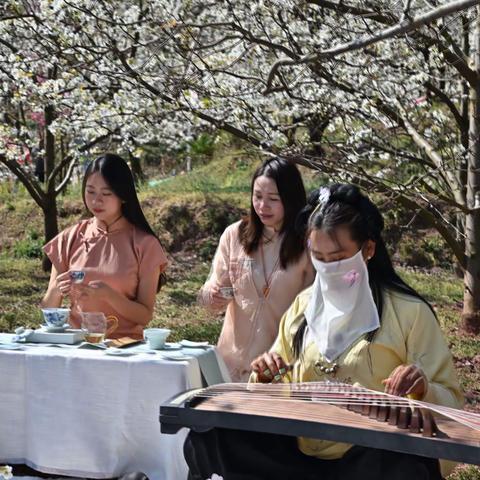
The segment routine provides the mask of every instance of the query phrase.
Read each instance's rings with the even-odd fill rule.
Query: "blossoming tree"
[[[384,193],[419,214],[440,232],[464,270],[465,290],[464,315],[467,327],[480,328],[480,146],[479,142],[480,10],[477,0],[454,0],[429,3],[417,0],[391,1],[287,0],[244,0],[215,2],[160,0],[127,0],[123,2],[82,0],[27,1],[9,0],[10,6],[27,16],[33,11],[42,14],[41,28],[36,26],[37,43],[50,45],[49,55],[59,60],[91,96],[107,95],[112,119],[137,110],[144,113],[145,129],[132,122],[126,130],[134,138],[145,136],[152,130],[172,138],[187,125],[205,122],[227,131],[269,153],[288,155],[300,163],[319,169],[334,178],[347,179]],[[89,123],[98,109],[75,105]],[[62,122],[57,114],[49,129],[61,129]],[[113,120],[108,129],[125,127]],[[32,22],[28,17],[15,21]],[[107,133],[95,126],[94,132]]]
[[[96,145],[106,149],[110,145],[130,151],[143,142],[167,138],[169,142],[186,134],[190,128],[188,124],[183,129],[172,126],[166,122],[159,101],[155,96],[131,95],[129,84],[116,81],[115,75],[108,74],[108,64],[101,59],[107,48],[99,46],[96,50],[82,52],[77,50],[76,38],[96,36],[95,27],[82,29],[82,16],[77,9],[57,8],[54,1],[5,1],[0,8],[0,110],[2,117],[0,128],[0,163],[21,181],[44,215],[45,241],[49,240],[58,233],[57,212],[57,197],[67,185],[74,169],[85,156],[94,154]],[[44,179],[35,177],[32,163],[24,160],[34,155],[40,158],[44,172]]]

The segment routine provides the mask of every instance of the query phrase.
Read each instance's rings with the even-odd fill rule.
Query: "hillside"
[[[140,188],[140,198],[148,219],[169,253],[168,283],[157,297],[153,326],[166,326],[173,329],[172,341],[184,338],[215,342],[221,327],[222,317],[210,315],[196,304],[197,292],[207,276],[219,237],[226,226],[239,218],[249,205],[249,186],[251,174],[257,163],[231,158],[217,159],[190,172],[167,178],[153,178]],[[0,231],[0,330],[11,331],[17,326],[37,326],[42,322],[37,304],[47,287],[48,275],[41,271],[41,260],[34,257],[42,245],[42,218],[39,210],[19,186],[14,193],[11,186],[3,184],[1,190],[0,220],[2,227]],[[402,216],[393,210],[388,210],[389,229],[387,233],[391,244],[396,244],[396,259],[406,264],[404,255],[414,252],[418,256],[422,249],[419,244],[428,240],[435,246],[430,253],[435,268],[425,269],[400,268],[400,272],[408,282],[434,304],[454,357],[455,362],[466,396],[468,409],[480,411],[480,338],[462,335],[458,329],[463,289],[461,281],[449,270],[442,269],[439,265],[449,257],[442,250],[442,244],[432,232],[416,234],[413,229],[399,236],[395,223]],[[59,201],[59,216],[60,229],[70,225],[79,219],[84,213],[78,186],[73,186]],[[455,480],[480,478],[480,472],[468,469],[466,473],[458,473]],[[311,172],[305,171],[307,186],[311,187],[318,181]],[[442,252],[442,256],[435,255],[435,248]]]

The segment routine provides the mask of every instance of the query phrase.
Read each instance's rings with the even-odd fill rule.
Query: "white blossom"
[[[9,480],[13,478],[12,467],[7,465],[3,466],[0,466],[0,477],[3,477],[4,480]]]

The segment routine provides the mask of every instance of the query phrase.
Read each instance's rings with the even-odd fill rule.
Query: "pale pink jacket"
[[[218,343],[218,349],[228,368],[233,381],[238,382],[247,381],[250,373],[250,363],[260,354],[269,350],[277,335],[280,319],[298,294],[313,282],[314,272],[309,256],[306,251],[295,264],[288,266],[286,270],[281,269],[278,259],[283,236],[275,235],[270,242],[266,241],[263,245],[265,264],[265,274],[262,264],[262,257],[259,249],[251,255],[246,254],[239,240],[239,221],[229,226],[222,235],[214,258],[210,275],[200,292],[199,298],[201,303],[211,310],[215,310],[210,301],[211,286],[232,286],[234,290],[234,298],[226,301],[222,308],[226,308],[225,319]],[[264,298],[265,275],[269,278],[270,290],[268,296]],[[268,234],[273,236],[273,231],[269,231]],[[277,269],[273,269],[277,262]]]

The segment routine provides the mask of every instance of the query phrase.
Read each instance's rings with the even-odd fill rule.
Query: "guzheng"
[[[480,465],[480,415],[469,412],[427,403],[336,382],[310,382],[311,383],[275,384],[223,384],[183,393],[175,397],[160,407],[160,420],[162,433],[174,434],[184,426],[200,432],[217,427],[306,437],[348,443],[368,447],[378,448]]]

